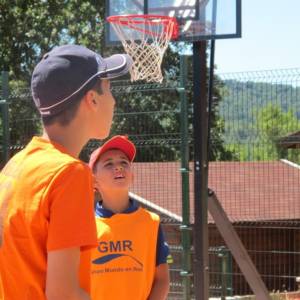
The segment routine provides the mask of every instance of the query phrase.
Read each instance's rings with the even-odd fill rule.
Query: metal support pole
[[[211,40],[210,43],[210,56],[209,75],[208,94],[208,136],[207,140],[208,156],[209,154],[210,147],[211,129],[211,119],[212,107],[213,97],[214,77],[214,67],[215,47],[215,40]]]
[[[3,99],[1,102],[1,110],[2,122],[3,132],[2,136],[3,142],[3,162],[5,163],[9,160],[10,152],[10,142],[9,125],[9,121],[8,100],[9,95],[8,78],[8,72],[3,70],[2,75],[2,91],[1,98]]]
[[[227,276],[228,272],[227,268],[228,264],[228,253],[226,253],[226,251],[225,247],[220,247],[219,250],[220,251],[219,255],[218,255],[221,260],[221,300],[226,300],[227,292]]]
[[[180,108],[180,115],[181,147],[181,164],[182,194],[182,225],[180,226],[182,241],[182,269],[180,273],[182,277],[183,289],[183,300],[190,300],[191,298],[191,235],[190,217],[189,190],[189,148],[188,115],[188,104],[186,94],[187,70],[187,56],[180,55],[180,87],[178,90],[180,97]]]
[[[193,42],[193,116],[194,138],[194,219],[194,248],[195,252],[194,261],[194,283],[196,300],[208,300],[208,289],[209,285],[208,280],[208,238],[207,215],[207,202],[208,198],[207,189],[207,184],[208,180],[207,175],[208,170],[207,165],[208,111],[207,94],[206,77],[207,73],[206,58],[206,41]]]

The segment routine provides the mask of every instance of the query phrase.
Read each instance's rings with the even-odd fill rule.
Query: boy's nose
[[[115,165],[115,170],[122,170],[123,168],[123,166],[121,165],[117,165],[116,167]]]

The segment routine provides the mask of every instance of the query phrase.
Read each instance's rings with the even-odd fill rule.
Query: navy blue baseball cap
[[[36,66],[32,74],[31,87],[33,100],[41,115],[47,116],[54,115],[66,109],[70,103],[73,96],[79,92],[96,77],[109,79],[121,76],[128,72],[132,64],[132,60],[130,56],[126,54],[116,54],[104,59],[98,54],[91,50],[83,46],[77,45],[64,45],[56,47],[52,50],[44,55],[42,59]]]

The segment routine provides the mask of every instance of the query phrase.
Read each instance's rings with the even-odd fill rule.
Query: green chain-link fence
[[[297,291],[296,278],[300,276],[300,134],[300,89],[299,85],[300,69],[228,74],[217,77],[219,109],[217,109],[214,126],[220,129],[212,131],[209,170],[209,187],[215,191],[224,208],[255,264],[270,292]],[[172,253],[170,299],[193,299],[192,255],[193,251],[192,230],[188,223],[193,224],[193,146],[191,121],[192,107],[190,97],[191,81],[187,79],[187,85],[183,87],[180,80],[175,78],[160,84],[133,84],[126,81],[117,81],[113,83],[112,90],[117,100],[117,105],[112,134],[127,134],[136,144],[138,152],[134,166],[136,175],[132,193],[142,205],[160,214],[165,234]],[[8,81],[3,74],[1,96],[1,159],[2,165],[8,157],[23,148],[33,135],[41,133],[41,125],[32,103],[29,88],[8,91]],[[252,293],[244,277],[215,226],[213,219],[209,215],[209,240],[210,296],[219,299]],[[92,140],[81,153],[81,158],[86,161],[91,151],[101,143]]]

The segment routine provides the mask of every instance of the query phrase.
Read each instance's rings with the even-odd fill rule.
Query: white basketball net
[[[163,56],[177,24],[175,19],[171,18],[156,16],[140,16],[136,15],[132,16],[128,15],[129,16],[122,16],[112,17],[113,19],[108,18],[120,40],[127,54],[131,56],[133,60],[133,65],[130,71],[131,81],[144,80],[148,82],[162,82],[163,78],[161,67]]]

